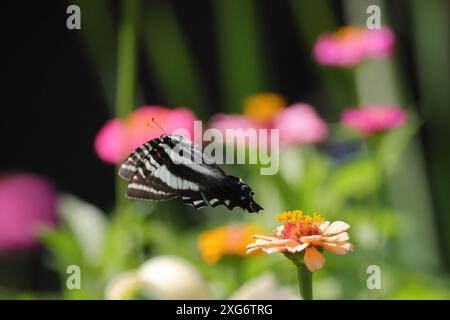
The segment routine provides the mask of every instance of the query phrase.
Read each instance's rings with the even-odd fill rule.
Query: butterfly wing
[[[178,162],[182,162],[182,167],[175,166],[170,169],[177,174],[187,177],[198,186],[199,192],[194,193],[190,191],[181,190],[180,192],[184,202],[196,208],[204,207],[208,204],[213,207],[222,205],[231,210],[236,207],[240,207],[250,212],[257,212],[263,209],[253,199],[254,194],[250,187],[239,178],[227,174],[216,164],[212,158],[205,154],[191,142],[181,138],[178,143],[169,144],[165,147],[166,154],[177,153],[182,150],[182,155],[170,155],[171,160],[180,157]],[[180,147],[178,151],[174,151],[176,146]]]
[[[213,207],[223,205],[231,210],[235,207],[240,207],[250,212],[257,212],[262,209],[253,199],[253,193],[249,186],[239,178],[228,175],[215,163],[213,159],[202,152],[202,150],[189,141],[177,136],[169,136],[163,135],[159,138],[151,140],[136,149],[119,168],[119,175],[129,181],[127,196],[131,198],[147,200],[166,200],[181,196],[183,201],[197,209],[209,205]]]
[[[145,143],[140,146],[131,154],[129,156],[121,165],[118,172],[119,176],[127,180],[131,180],[135,176],[137,172],[139,167],[144,164],[145,165],[149,165],[145,162],[146,160],[151,161],[148,157],[153,148],[150,143],[152,141],[148,141],[150,142]]]
[[[119,176],[129,181],[126,193],[126,196],[130,198],[144,200],[167,200],[172,199],[178,196],[176,191],[168,186],[162,181],[154,176],[153,173],[161,166],[154,160],[154,139],[137,148],[121,165],[118,172]]]
[[[129,181],[127,189],[126,196],[130,198],[144,200],[167,200],[175,198],[180,195],[179,190],[187,190],[198,191],[198,186],[187,180],[173,174],[168,168],[170,160],[165,152],[165,136],[151,140],[137,148],[120,166],[118,174],[123,178]]]
[[[169,187],[159,179],[153,176],[149,175],[148,177],[142,178],[132,179],[128,185],[126,195],[128,198],[144,200],[169,200],[178,197],[179,195],[176,190]]]

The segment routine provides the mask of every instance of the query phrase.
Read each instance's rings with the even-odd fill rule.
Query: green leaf
[[[390,131],[385,133],[381,139],[376,151],[379,158],[388,174],[392,174],[402,158],[402,156],[418,129],[419,125],[413,114],[409,116],[408,124],[396,129]]]
[[[376,162],[370,159],[361,159],[346,164],[336,170],[332,175],[328,183],[327,191],[324,197],[328,205],[339,207],[341,205],[347,200],[353,198],[363,198],[369,196],[377,190],[381,182],[381,173],[377,167]]]
[[[53,259],[51,266],[57,269],[61,272],[65,272],[67,266],[70,265],[75,264],[79,265],[83,264],[83,256],[82,251],[78,243],[69,230],[62,228],[57,230],[47,230],[39,235],[40,240],[48,249],[53,255],[56,259],[56,265],[53,264]]]

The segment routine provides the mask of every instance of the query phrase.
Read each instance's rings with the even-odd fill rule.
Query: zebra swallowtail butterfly
[[[197,209],[209,205],[213,207],[223,205],[231,210],[235,207],[240,207],[250,212],[257,212],[264,209],[253,200],[254,191],[239,178],[228,175],[215,163],[213,159],[205,154],[191,142],[180,136],[171,136],[164,134],[158,138],[148,141],[137,148],[121,165],[118,172],[119,176],[129,181],[126,196],[133,199],[150,200],[167,200],[179,197],[186,203]]]

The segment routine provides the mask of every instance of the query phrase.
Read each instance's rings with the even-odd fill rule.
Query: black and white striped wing
[[[119,176],[129,181],[126,193],[127,197],[135,199],[148,200],[167,200],[172,199],[178,196],[177,192],[162,181],[154,176],[153,174],[160,166],[151,155],[153,148],[150,141],[137,148],[121,165],[118,172]]]
[[[128,198],[146,200],[169,200],[177,197],[178,195],[177,191],[169,187],[159,179],[153,176],[149,176],[146,178],[140,178],[134,179],[129,183],[127,188],[126,195]]]
[[[180,196],[185,203],[198,209],[209,205],[213,207],[223,205],[231,210],[235,207],[240,207],[250,212],[257,212],[263,209],[253,199],[253,193],[250,187],[239,178],[228,175],[209,157],[192,143],[178,136],[171,136],[163,135],[159,138],[151,140],[137,148],[124,162],[119,169],[119,175],[129,181],[127,192],[127,196],[134,199],[153,200],[167,200]]]
[[[118,172],[119,176],[129,181],[126,194],[129,198],[145,200],[167,200],[175,198],[179,196],[181,191],[190,191],[195,192],[199,191],[198,186],[192,182],[172,173],[168,168],[172,163],[169,154],[166,153],[167,145],[162,138],[158,138],[145,143],[137,148],[121,165]]]
[[[138,147],[121,165],[118,172],[119,176],[126,180],[132,180],[134,176],[138,173],[138,169],[142,167],[149,167],[149,170],[153,169],[146,163],[152,161],[152,158],[148,158],[152,149],[153,149],[150,143],[151,142],[147,142]]]

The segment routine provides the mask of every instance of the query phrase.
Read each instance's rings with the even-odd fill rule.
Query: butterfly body
[[[151,200],[168,200],[179,197],[186,203],[198,209],[209,205],[213,207],[224,205],[230,210],[236,207],[240,207],[250,212],[257,212],[263,209],[253,199],[254,194],[250,187],[239,178],[227,174],[208,156],[189,141],[179,136],[169,136],[164,134],[160,137],[149,141],[139,147],[124,161],[119,170],[119,175],[128,181],[127,196],[134,199]]]

